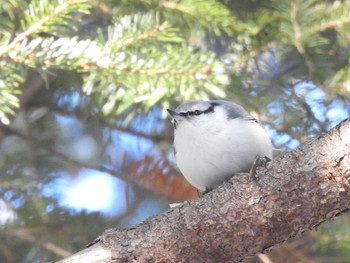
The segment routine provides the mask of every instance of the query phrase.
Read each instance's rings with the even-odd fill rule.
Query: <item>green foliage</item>
[[[71,0],[63,1],[43,0],[38,1],[32,1],[29,5],[24,14],[24,19],[21,20],[21,29],[26,36],[27,37],[37,33],[51,33],[53,32],[62,34],[65,33],[71,33],[72,29],[76,29],[75,27],[76,21],[78,18],[78,13],[83,14],[88,14],[88,11],[91,7],[87,0]],[[68,32],[64,32],[67,30],[68,28]]]
[[[20,70],[21,66],[17,67],[15,64],[9,65],[3,62],[5,61],[0,61],[0,68],[3,68],[0,72],[0,90],[1,94],[0,99],[0,118],[4,118],[6,114],[14,114],[14,109],[19,107],[19,101],[18,96],[21,92],[19,88],[22,83],[26,79],[22,76],[25,75],[24,70]]]
[[[136,6],[140,9],[151,11],[155,10],[160,13],[162,18],[173,25],[183,29],[186,28],[188,31],[194,27],[201,27],[210,30],[212,30],[218,34],[221,34],[222,32],[231,33],[234,31],[236,19],[227,8],[227,7],[218,1],[214,0],[201,1],[199,0],[161,1],[136,0],[128,1],[122,1],[121,8],[121,14],[129,14],[135,12]]]
[[[13,40],[3,40],[4,45],[0,51],[0,56],[8,56],[13,63],[19,63],[29,68],[52,69],[66,69],[90,73],[85,79],[83,91],[90,95],[97,93],[96,101],[105,115],[112,113],[117,116],[126,110],[133,102],[140,103],[142,108],[147,108],[161,101],[168,105],[166,98],[172,98],[177,95],[179,99],[201,98],[205,94],[209,92],[217,96],[223,96],[223,83],[213,72],[221,70],[213,54],[184,45],[185,40],[179,29],[172,26],[167,21],[161,22],[159,13],[150,12],[145,14],[128,15],[117,18],[114,25],[109,26],[106,37],[102,32],[98,34],[99,38],[92,40],[80,40],[76,37],[63,37],[67,34],[71,36],[76,29],[73,22],[78,16],[77,12],[87,12],[89,7],[87,1],[68,1],[51,3],[47,1],[33,2],[29,6],[21,23],[23,31]],[[217,13],[225,8],[218,3],[207,18],[207,23],[216,22],[219,28],[227,26],[228,20],[228,11],[221,16]],[[197,0],[195,15],[200,16],[202,11],[209,6]],[[179,10],[194,10],[195,2],[184,5]],[[185,85],[187,91],[179,93],[175,87]],[[56,37],[39,37],[44,34],[54,35]],[[175,92],[169,94],[168,89]],[[202,87],[206,88],[203,93]]]
[[[350,234],[349,219],[350,219],[348,215],[344,215],[335,220],[327,222],[318,229],[317,234],[313,233],[317,239],[312,248],[313,248],[314,252],[318,252],[319,250],[322,254],[329,255],[334,255],[334,258],[340,251],[340,258],[338,262],[347,262],[350,257]]]
[[[20,91],[19,86],[24,83],[25,79],[23,76],[26,70],[24,66],[33,68],[42,67],[34,58],[40,59],[40,55],[47,53],[41,48],[47,46],[47,41],[39,45],[40,39],[29,40],[37,34],[52,33],[60,35],[67,29],[72,30],[76,21],[76,17],[71,15],[79,13],[85,13],[91,6],[85,3],[88,1],[75,0],[69,1],[56,1],[42,0],[40,1],[34,1],[24,10],[20,10],[24,13],[18,15],[24,18],[17,22],[21,24],[15,37],[12,31],[14,22],[15,8],[19,7],[21,3],[14,1],[9,2],[1,1],[0,5],[3,6],[1,15],[3,19],[0,38],[0,55],[2,67],[1,66],[3,77],[1,80],[0,86],[3,95],[0,99],[0,103],[4,113],[13,113],[13,109],[19,107],[18,98]]]

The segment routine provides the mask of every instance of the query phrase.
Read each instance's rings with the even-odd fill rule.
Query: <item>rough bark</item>
[[[329,132],[309,141],[294,151],[285,154],[266,165],[257,168],[253,174],[239,174],[201,198],[184,202],[181,206],[170,209],[163,213],[152,217],[132,228],[106,230],[93,246],[60,262],[81,262],[77,258],[87,252],[98,249],[107,254],[91,258],[82,262],[204,262],[240,262],[260,252],[264,252],[283,242],[319,225],[323,222],[336,216],[350,208],[350,119],[343,122]]]

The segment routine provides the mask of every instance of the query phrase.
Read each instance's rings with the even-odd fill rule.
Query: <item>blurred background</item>
[[[101,1],[89,0],[0,0],[0,246],[0,262],[32,263],[60,259],[82,249],[106,228],[132,226],[152,215],[168,209],[168,204],[196,198],[196,192],[183,178],[175,166],[172,146],[173,130],[165,109],[174,108],[183,101],[221,98],[239,103],[263,123],[276,147],[287,151],[294,149],[307,140],[328,130],[350,115],[350,1],[287,0],[105,0]],[[350,262],[350,217],[345,214],[262,256],[246,262]]]

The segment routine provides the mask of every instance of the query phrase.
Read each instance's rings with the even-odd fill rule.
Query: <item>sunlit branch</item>
[[[191,9],[187,8],[183,5],[174,2],[166,1],[161,1],[160,4],[161,7],[177,11],[195,17],[199,15]]]
[[[321,23],[318,25],[310,29],[309,32],[321,32],[331,28],[333,28],[336,30],[350,23],[350,16],[348,17],[340,18],[338,19],[325,22]]]

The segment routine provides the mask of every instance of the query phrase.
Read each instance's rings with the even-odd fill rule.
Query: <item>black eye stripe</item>
[[[217,103],[211,103],[209,108],[203,111],[198,110],[185,112],[180,112],[180,114],[186,117],[189,116],[197,116],[202,114],[206,114],[209,113],[214,112],[214,107],[218,105]]]

